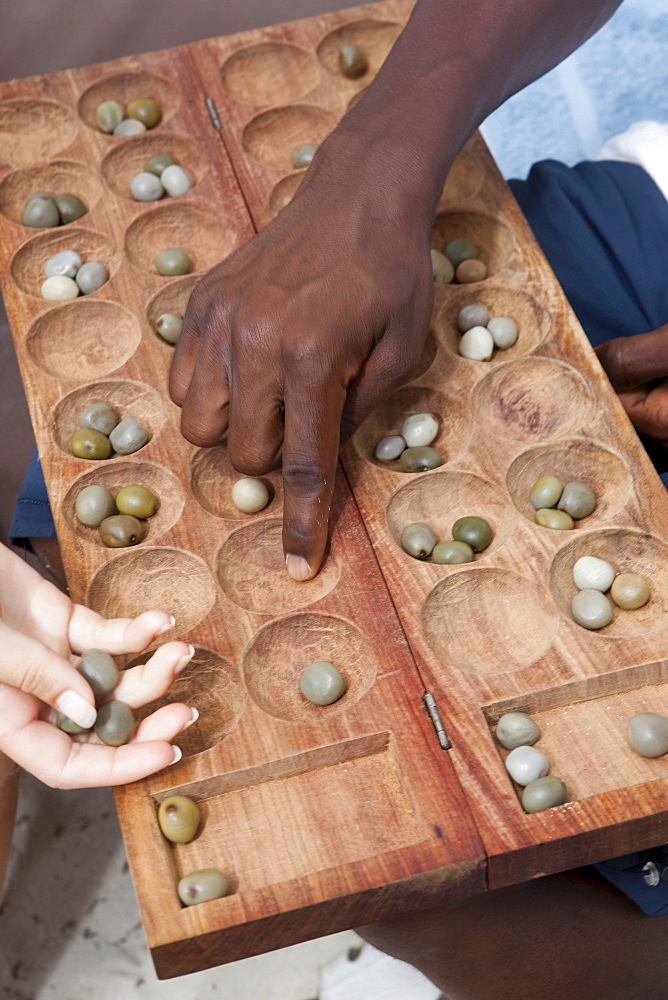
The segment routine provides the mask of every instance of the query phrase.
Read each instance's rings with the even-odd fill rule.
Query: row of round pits
[[[80,381],[105,375],[122,366],[135,352],[141,341],[141,330],[139,322],[131,311],[118,303],[104,300],[86,299],[64,303],[38,317],[28,331],[26,346],[33,363],[46,374],[64,381]]]
[[[77,137],[78,123],[68,108],[54,101],[34,98],[17,98],[0,103],[0,161],[18,167],[46,160],[51,156],[70,145]]]
[[[321,66],[338,79],[346,79],[339,62],[339,53],[344,46],[355,46],[363,52],[368,66],[362,75],[365,81],[376,74],[401,30],[401,26],[394,22],[369,19],[364,19],[345,24],[326,35],[317,48],[317,57],[311,52],[295,44],[273,41],[264,42],[239,49],[225,61],[220,71],[223,87],[234,100],[259,106],[279,102],[291,102],[313,90],[321,80]]]
[[[148,210],[133,221],[126,231],[125,248],[131,263],[138,268],[153,274],[160,274],[156,260],[159,254],[166,249],[181,249],[190,259],[190,272],[204,272],[234,251],[240,241],[240,233],[213,212],[190,203],[176,205],[164,204]]]
[[[133,200],[130,188],[132,180],[136,175],[149,169],[153,157],[161,153],[167,153],[178,164],[186,168],[196,184],[201,182],[208,170],[207,160],[199,146],[191,140],[178,134],[164,134],[158,135],[144,135],[130,140],[111,150],[102,160],[101,171],[107,185],[118,196],[125,199]]]
[[[668,618],[668,545],[662,540],[648,533],[631,529],[610,528],[580,533],[558,550],[550,568],[549,581],[553,596],[562,613],[569,621],[573,621],[572,606],[579,589],[574,581],[574,568],[580,559],[587,556],[602,560],[614,567],[615,574],[632,574],[640,576],[650,583],[652,598],[639,609],[628,611],[611,604],[612,618],[610,623],[590,634],[594,636],[622,637],[642,635],[665,626]]]
[[[53,436],[58,447],[67,454],[71,455],[70,444],[73,434],[78,430],[81,413],[99,401],[103,401],[114,410],[121,421],[133,416],[146,430],[151,441],[161,430],[164,420],[164,403],[159,393],[147,384],[123,380],[109,380],[90,383],[69,393],[59,401],[55,408],[53,416]]]
[[[475,475],[457,471],[441,471],[412,481],[395,492],[388,505],[386,514],[389,531],[398,548],[402,548],[402,535],[407,525],[426,521],[436,537],[442,539],[450,537],[453,525],[473,512],[490,526],[492,535],[485,549],[484,555],[496,552],[512,534],[515,524],[515,514],[503,495],[494,485]]]
[[[34,194],[47,192],[53,198],[60,198],[65,195],[74,193],[83,204],[87,212],[93,209],[103,194],[103,187],[96,173],[86,165],[73,161],[53,161],[28,169],[14,171],[6,176],[0,185],[0,210],[10,221],[23,226],[23,214],[27,202]],[[60,219],[54,217],[49,225],[54,227],[60,225]],[[69,225],[73,221],[68,215]]]
[[[11,275],[17,286],[24,292],[35,297],[40,297],[48,263],[55,255],[70,251],[80,256],[84,262],[100,262],[110,278],[115,274],[120,264],[120,255],[107,236],[94,230],[68,227],[65,231],[58,229],[37,236],[25,243],[18,249],[11,262]]]
[[[503,269],[511,259],[515,246],[515,239],[512,231],[508,224],[498,217],[478,212],[445,211],[438,214],[433,224],[431,244],[432,248],[442,254],[448,247],[452,247],[453,263],[460,260],[460,255],[457,251],[465,245],[475,250],[484,267],[484,276],[471,275],[456,279],[461,283],[471,283],[480,281]],[[462,263],[456,266],[460,267],[468,261],[462,257]]]
[[[467,315],[479,307],[481,316],[486,312],[489,317],[511,317],[517,326],[518,336],[516,342],[505,350],[491,354],[490,364],[506,361],[531,352],[543,341],[549,329],[550,323],[549,315],[539,302],[531,295],[518,289],[509,289],[498,286],[486,285],[476,293],[462,292],[436,302],[433,317],[433,324],[444,347],[453,354],[461,357],[460,340],[464,323],[458,323],[460,313]]]
[[[131,119],[139,121],[147,128],[153,128],[173,115],[179,104],[178,89],[163,78],[146,72],[127,72],[104,77],[88,88],[81,96],[78,106],[79,114],[84,123],[98,134],[113,134],[113,127],[108,129],[108,124],[117,124],[117,115],[105,116],[103,130],[98,119],[98,110],[101,105],[111,102],[120,106],[122,115],[137,116]]]
[[[207,511],[217,517],[228,520],[245,520],[246,516],[233,501],[232,493],[234,485],[239,478],[238,473],[232,468],[228,455],[227,448],[221,446],[199,450],[194,454],[191,467],[191,490],[198,503]],[[267,489],[269,497],[268,502],[276,506],[281,504],[283,496],[282,479],[279,471],[264,476],[261,481]]]
[[[156,508],[149,520],[143,521],[141,537],[136,541],[150,542],[171,528],[181,517],[185,502],[183,491],[177,478],[166,468],[151,463],[115,462],[83,474],[72,483],[64,497],[62,507],[63,515],[70,528],[82,539],[102,547],[106,544],[101,536],[99,526],[83,524],[77,513],[77,503],[81,507],[80,495],[90,487],[101,488],[116,497],[122,489],[131,484],[142,487],[156,497]]]

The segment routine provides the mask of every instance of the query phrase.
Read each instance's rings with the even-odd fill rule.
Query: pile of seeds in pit
[[[142,448],[149,440],[148,431],[133,417],[120,418],[115,409],[105,401],[95,401],[86,406],[78,418],[79,428],[73,435],[70,441],[71,453],[79,458],[90,460],[107,460],[114,454],[123,455],[131,454]]]
[[[428,524],[420,522],[411,523],[403,529],[400,540],[401,548],[413,558],[423,561],[430,559],[434,563],[444,565],[462,564],[472,562],[476,553],[484,551],[492,541],[493,531],[488,521],[475,515],[468,515],[457,519],[452,526],[452,539],[440,541],[432,529]]]
[[[596,508],[598,499],[590,487],[583,483],[574,481],[563,484],[559,478],[553,475],[547,475],[538,479],[532,486],[529,499],[535,510],[534,521],[543,527],[560,530],[570,530],[574,528],[574,521],[589,516]]]
[[[88,212],[88,207],[76,194],[66,193],[54,196],[47,192],[39,191],[29,196],[25,203],[21,219],[22,225],[34,228],[49,228],[68,224],[79,219]]]
[[[440,424],[438,416],[432,413],[419,413],[408,416],[404,421],[400,433],[386,436],[377,443],[374,452],[375,458],[381,462],[388,463],[399,460],[402,471],[411,473],[426,471],[440,467],[443,463],[443,458],[439,452],[430,446],[439,434]]]
[[[571,602],[571,613],[574,621],[583,627],[592,630],[600,629],[609,624],[613,617],[613,604],[624,610],[634,610],[644,606],[649,601],[651,594],[650,583],[643,577],[634,573],[625,573],[617,574],[612,564],[602,558],[587,555],[579,558],[573,566],[573,579],[578,591]]]
[[[156,496],[146,486],[135,484],[123,487],[115,495],[107,488],[97,484],[92,484],[85,487],[78,493],[75,503],[75,512],[80,524],[98,528],[101,540],[106,547],[117,548],[133,546],[141,541],[145,532],[145,521],[155,513],[158,503]]]
[[[159,152],[149,157],[144,165],[143,171],[135,175],[130,182],[130,194],[135,201],[148,202],[160,200],[165,195],[176,197],[185,193],[193,187],[194,183],[193,177],[188,170],[181,166],[177,162],[169,153]]]
[[[446,244],[442,253],[435,249],[431,249],[432,271],[434,279],[437,283],[449,284],[453,283],[466,284],[475,283],[484,280],[487,276],[487,267],[479,256],[479,247],[465,237],[457,237]]]
[[[457,318],[457,328],[461,335],[458,345],[458,353],[467,359],[479,361],[490,361],[495,350],[507,350],[516,344],[518,336],[518,326],[513,318],[502,316],[490,316],[489,310],[483,304],[473,303],[460,308]]]
[[[158,125],[162,117],[162,109],[152,97],[139,97],[130,101],[125,107],[119,102],[115,100],[107,100],[98,105],[95,114],[96,122],[100,130],[107,134],[123,137],[141,134]]]
[[[51,256],[44,264],[45,281],[41,284],[41,297],[48,300],[61,301],[74,299],[80,295],[88,295],[98,290],[108,281],[109,273],[104,264],[98,261],[84,261],[79,253],[71,249],[65,249]]]

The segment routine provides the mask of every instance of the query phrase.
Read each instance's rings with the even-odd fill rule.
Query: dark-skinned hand
[[[597,348],[597,355],[636,430],[664,447],[668,447],[668,323],[648,333],[610,341]]]

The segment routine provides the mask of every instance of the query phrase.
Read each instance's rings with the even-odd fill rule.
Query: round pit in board
[[[401,31],[401,25],[396,22],[373,17],[367,17],[349,21],[329,32],[320,42],[317,49],[318,58],[326,70],[343,83],[342,77],[353,83],[358,82],[366,84],[377,73]],[[341,62],[343,57],[346,73]],[[342,57],[341,50],[345,49]]]
[[[446,211],[437,212],[432,229],[431,246],[448,259],[454,270],[454,284],[465,285],[485,281],[491,276],[504,268],[514,254],[515,240],[512,230],[502,218],[481,212]]]
[[[322,77],[321,69],[312,52],[291,43],[267,41],[241,48],[228,58],[222,66],[220,73],[223,86],[229,95],[236,101],[259,106],[290,102],[297,99],[314,88]]]
[[[285,172],[293,170],[292,155],[296,147],[306,143],[318,148],[337,125],[336,115],[324,108],[314,105],[298,104],[273,108],[258,115],[249,122],[244,129],[242,137],[243,148],[247,155],[266,166]]]

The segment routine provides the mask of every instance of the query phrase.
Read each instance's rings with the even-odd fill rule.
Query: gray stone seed
[[[49,195],[39,193],[29,198],[25,205],[22,216],[22,224],[32,228],[48,228],[59,226],[61,221],[58,207],[54,198]]]
[[[567,800],[567,791],[565,783],[556,776],[546,776],[538,779],[527,785],[521,797],[522,806],[527,813],[533,813],[564,804]]]
[[[119,422],[119,417],[115,409],[107,401],[94,401],[86,406],[79,415],[79,427],[92,429],[108,437]]]
[[[121,122],[114,127],[113,132],[114,136],[121,137],[126,137],[141,134],[146,131],[146,125],[137,119],[129,118],[124,118]]]
[[[374,453],[375,457],[380,461],[387,462],[393,461],[399,458],[407,446],[404,438],[400,435],[390,435],[380,440],[376,446]]]
[[[98,711],[95,726],[95,733],[102,742],[110,746],[120,746],[127,743],[133,735],[135,727],[135,720],[132,712],[127,704],[117,701],[108,701],[103,704]]]
[[[639,755],[649,758],[655,758],[663,755],[668,752],[668,719],[661,714],[650,712],[644,712],[632,716],[627,723],[627,738],[630,745]]]
[[[159,274],[166,276],[174,276],[186,274],[191,270],[191,260],[188,254],[180,248],[166,248],[159,252],[155,260],[155,265]]]
[[[565,485],[558,503],[558,509],[565,511],[575,519],[585,518],[595,510],[597,503],[596,496],[589,486],[580,482],[570,482]]]
[[[162,339],[171,344],[176,344],[180,336],[183,324],[183,318],[172,313],[164,313],[156,320],[156,331]]]
[[[202,869],[187,874],[180,879],[177,886],[177,891],[182,904],[189,906],[227,896],[230,891],[229,879],[222,873],[216,869]]]
[[[581,626],[591,630],[596,630],[604,627],[612,620],[613,614],[612,604],[604,594],[597,590],[591,589],[585,589],[578,592],[572,600],[571,608],[573,620]]]
[[[98,261],[88,261],[81,266],[76,275],[75,280],[83,295],[88,295],[98,290],[108,281],[109,275],[107,269],[104,264]]]
[[[424,447],[407,448],[402,453],[400,457],[400,462],[403,472],[412,473],[422,472],[437,468],[443,465],[443,458],[440,453],[430,446]]]
[[[108,652],[94,648],[84,651],[76,668],[87,680],[97,699],[112,691],[118,682],[119,676],[119,671],[115,661]]]
[[[402,549],[408,554],[414,558],[422,560],[427,559],[431,554],[438,541],[436,534],[428,524],[420,522],[415,522],[406,526],[401,533],[400,542]]]
[[[46,277],[59,276],[65,276],[74,279],[83,262],[81,255],[73,250],[67,249],[59,252],[48,258],[44,265],[44,273]]]
[[[103,520],[117,513],[114,497],[111,491],[100,485],[92,484],[85,487],[78,493],[75,503],[75,512],[78,519],[82,524],[91,527],[99,527]]]
[[[477,326],[486,327],[489,320],[489,311],[485,306],[479,303],[473,303],[463,307],[459,312],[457,318],[457,327],[461,334],[465,333],[470,329]]]
[[[518,328],[515,322],[511,317],[492,317],[486,325],[493,338],[496,347],[501,350],[506,350],[513,346],[516,342],[518,337]]]
[[[124,455],[131,454],[142,448],[149,440],[149,433],[134,417],[126,417],[118,423],[109,436],[112,448],[117,454]]]
[[[299,684],[301,692],[308,701],[319,706],[326,706],[332,704],[340,699],[347,689],[347,684],[343,675],[332,663],[325,661],[315,661],[307,666],[300,678]]]
[[[131,195],[135,200],[143,202],[149,202],[156,201],[162,198],[165,193],[165,188],[161,178],[152,172],[145,171],[137,174],[133,177],[130,183],[130,191]]]
[[[313,159],[318,147],[310,143],[300,143],[292,149],[291,158],[292,166],[296,169],[303,169],[309,166]]]
[[[527,714],[520,712],[511,712],[502,715],[497,724],[495,734],[498,741],[504,748],[512,750],[520,746],[531,746],[540,738],[540,730],[537,724]]]

